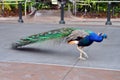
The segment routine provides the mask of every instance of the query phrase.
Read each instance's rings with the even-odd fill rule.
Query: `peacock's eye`
[[[103,35],[101,34],[103,33],[98,33],[99,36]]]

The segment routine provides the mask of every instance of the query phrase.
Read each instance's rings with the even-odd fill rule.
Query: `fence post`
[[[59,24],[65,24],[64,17],[64,6],[65,2],[63,0],[61,3],[61,21],[60,19]]]
[[[110,13],[111,6],[111,2],[108,2],[108,6],[107,13],[107,20],[105,24],[108,25],[112,25],[111,18],[111,11]]]
[[[22,2],[19,2],[18,5],[18,12],[19,10],[18,14],[19,12],[19,17],[18,21],[19,23],[23,23],[24,22],[22,18]]]

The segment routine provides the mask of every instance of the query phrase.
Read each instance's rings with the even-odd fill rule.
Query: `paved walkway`
[[[101,46],[95,45],[91,48],[89,48],[89,52],[86,48],[87,52],[88,52],[92,53],[88,61],[84,62],[80,61],[77,65],[78,67],[77,67],[72,64],[73,65],[72,67],[68,66],[55,65],[51,64],[37,64],[27,63],[28,60],[28,62],[35,61],[39,63],[43,61],[43,62],[50,61],[50,60],[56,63],[57,62],[61,64],[66,64],[66,63],[70,64],[75,62],[76,56],[78,56],[77,54],[73,54],[74,50],[70,52],[66,49],[74,49],[69,47],[64,50],[64,54],[63,52],[59,52],[49,51],[51,50],[46,51],[41,50],[32,48],[24,49],[20,51],[11,50],[9,44],[10,46],[11,42],[16,40],[24,35],[29,35],[36,32],[49,30],[49,28],[53,29],[57,26],[58,27],[65,27],[62,25],[63,26],[57,25],[52,25],[55,24],[59,24],[59,17],[53,16],[55,17],[44,16],[46,17],[39,17],[29,18],[23,17],[24,21],[25,24],[21,25],[22,24],[12,24],[13,23],[17,23],[18,18],[0,18],[0,33],[1,37],[0,40],[1,44],[0,55],[1,53],[0,60],[0,80],[120,80],[120,76],[119,57],[119,48],[120,44],[119,43],[120,38],[118,36],[119,30],[118,28],[114,28],[115,26],[119,27],[120,23],[120,19],[116,19],[112,20],[113,24],[113,26],[107,28],[107,29],[98,27],[98,25],[100,26],[105,24],[106,19],[80,19],[75,17],[65,18],[66,24],[79,26],[88,25],[95,25],[93,26],[98,28],[89,27],[90,28],[96,31],[103,31],[103,30],[108,33],[110,38],[108,39],[107,43],[104,42]],[[98,68],[84,68],[84,66],[83,67],[83,68],[80,67],[81,65],[87,65],[89,67],[94,65],[95,67],[106,66],[104,67],[116,68],[117,70]],[[102,53],[100,54],[95,54],[97,53],[93,51],[98,49],[98,53]],[[116,37],[114,40],[110,37]],[[29,24],[29,25],[26,23],[35,23],[33,24]],[[92,55],[100,55],[96,57]],[[25,58],[26,63],[21,63],[25,61],[24,60]],[[99,48],[103,49],[103,51],[102,52]],[[109,53],[104,55],[104,52]],[[35,45],[34,45],[34,47],[39,47]],[[70,56],[69,57],[67,53],[69,53]],[[103,46],[106,46],[106,48],[102,48],[104,47]],[[44,24],[49,24],[47,25],[42,25]],[[52,54],[48,54],[48,51],[50,53]],[[63,60],[60,58],[62,56]],[[56,59],[61,59],[60,61]],[[110,54],[114,54],[115,55],[110,55]],[[95,60],[96,61],[98,62],[96,64]],[[88,28],[88,27],[84,27],[84,28]],[[37,54],[37,53],[41,53],[41,54]],[[47,54],[42,54],[44,53],[46,53]]]
[[[5,62],[1,62],[0,65],[0,79],[3,80],[120,80],[120,71],[106,70],[97,69],[81,68],[73,67],[61,66],[53,65],[37,64],[21,63],[6,62],[5,64]]]
[[[68,16],[70,17],[66,17],[64,18],[65,24],[72,24],[87,25],[105,25],[105,24],[107,20],[105,18],[101,18],[97,19],[99,18],[95,18],[89,19],[91,18],[80,18],[72,16]],[[59,16],[38,16],[30,17],[26,16],[26,18],[24,15],[23,19],[24,23],[33,23],[48,24],[59,24],[60,18]],[[18,19],[20,19],[18,17],[2,18],[1,16],[0,21],[0,22],[7,23],[18,23]],[[117,26],[119,26],[120,24],[120,19],[118,18],[116,19],[111,19],[112,25]]]

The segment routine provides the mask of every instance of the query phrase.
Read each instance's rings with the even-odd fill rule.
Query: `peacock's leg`
[[[80,55],[79,59],[84,60],[85,60],[87,59],[83,57],[84,51],[83,52],[82,47],[78,47],[76,48],[80,51]]]
[[[83,47],[81,47],[82,52],[81,50],[82,54],[83,53],[86,58],[88,58],[88,57],[87,53],[83,51]]]

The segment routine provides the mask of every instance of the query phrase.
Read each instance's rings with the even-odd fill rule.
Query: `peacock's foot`
[[[88,57],[87,53],[86,55],[84,55],[85,58],[89,58]]]
[[[79,60],[85,60],[87,59],[83,57],[79,57]]]

